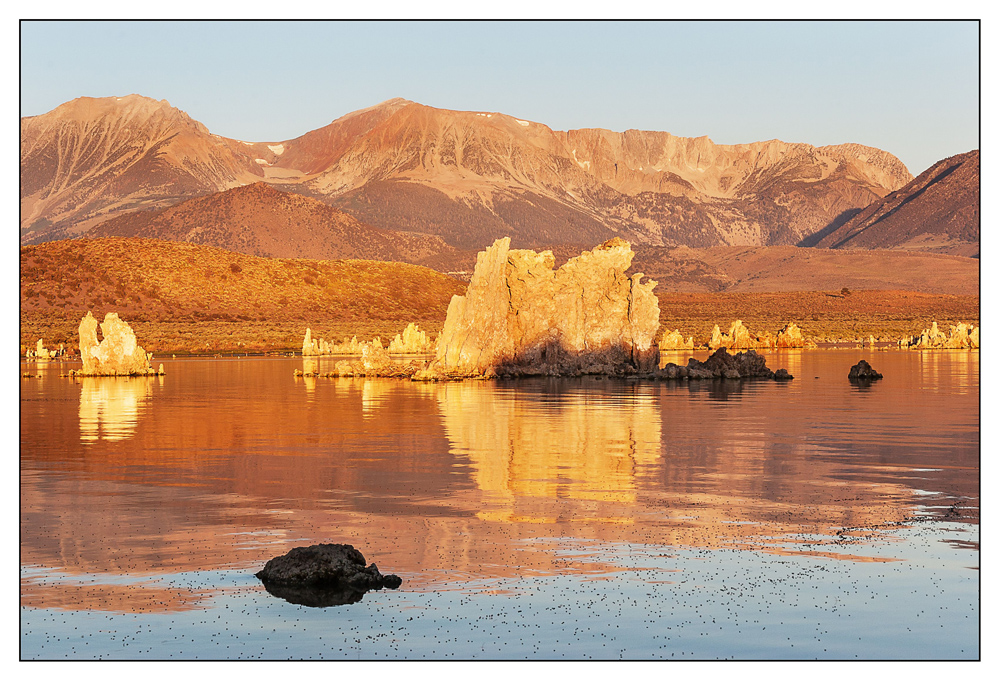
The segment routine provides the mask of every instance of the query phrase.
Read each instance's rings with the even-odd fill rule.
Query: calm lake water
[[[39,378],[21,379],[20,423],[21,657],[28,659],[761,659],[974,659],[979,657],[979,353],[960,351],[927,352],[816,350],[770,353],[767,366],[790,370],[794,382],[645,382],[588,378],[422,384],[390,379],[294,378],[303,358],[162,359],[167,375],[153,378],[59,378],[73,364],[38,363]],[[355,604],[323,608],[295,605],[268,594],[252,573],[291,547],[321,542],[351,543],[384,572],[403,577],[401,589],[370,592]],[[863,357],[886,377],[867,388],[848,383],[847,370]],[[684,363],[689,353],[664,359]]]

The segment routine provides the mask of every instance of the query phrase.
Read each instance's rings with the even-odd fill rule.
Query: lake
[[[979,352],[913,352],[864,349],[766,352],[769,368],[788,368],[795,381],[652,382],[588,377],[428,384],[391,379],[293,377],[303,358],[154,358],[167,375],[147,378],[60,378],[73,363],[37,363],[38,378],[20,379],[21,658],[27,659],[978,659],[979,649]],[[253,573],[294,546],[321,543],[351,543],[382,571],[402,577],[401,589],[370,592],[358,603],[317,609],[291,603],[268,594]],[[848,382],[848,368],[864,357],[886,378],[867,387]],[[664,361],[685,362],[690,353],[664,354]],[[336,358],[319,358],[318,369],[330,370]]]

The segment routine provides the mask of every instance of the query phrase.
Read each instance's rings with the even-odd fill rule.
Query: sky
[[[938,160],[979,147],[979,24],[973,21],[703,22],[675,21],[609,22],[274,22],[79,22],[21,21],[20,26],[20,115],[38,115],[79,96],[120,96],[133,93],[166,100],[219,135],[249,141],[284,141],[325,125],[344,114],[398,96],[437,108],[501,112],[561,130],[584,128],[663,130],[686,138],[706,135],[718,144],[732,144],[774,139],[820,145],[854,142],[890,151],[916,176]]]

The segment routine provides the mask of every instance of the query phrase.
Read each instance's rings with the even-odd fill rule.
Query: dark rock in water
[[[774,380],[792,380],[793,377],[786,369],[782,368],[774,372]]]
[[[659,378],[672,379],[682,378],[697,379],[725,378],[730,379],[761,378],[788,380],[793,377],[784,369],[779,370],[781,377],[767,367],[764,357],[751,350],[731,355],[722,346],[703,362],[690,357],[687,367],[679,367],[669,364],[657,374]]]
[[[320,544],[312,546],[294,548],[285,555],[270,559],[262,570],[255,574],[262,581],[268,592],[294,603],[316,607],[323,607],[360,601],[365,592],[385,588],[395,589],[399,587],[402,581],[397,575],[382,575],[374,563],[366,567],[365,557],[353,546],[342,544]]]
[[[883,375],[874,370],[868,362],[862,359],[850,369],[849,376],[849,380],[854,381],[868,381],[882,379]]]

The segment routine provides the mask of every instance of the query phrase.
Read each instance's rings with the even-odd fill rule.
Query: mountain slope
[[[132,97],[74,100],[44,115],[22,119],[22,244],[82,233],[109,214],[176,203],[180,200],[262,180],[333,205],[376,227],[437,235],[454,247],[477,250],[508,234],[519,247],[561,243],[591,245],[617,234],[637,244],[704,246],[794,244],[906,184],[912,178],[900,161],[884,151],[851,144],[822,147],[773,141],[719,146],[706,137],[691,139],[653,131],[588,129],[558,132],[544,125],[495,112],[450,111],[396,99],[345,116],[295,139],[274,143],[252,143],[218,137],[167,103]]]
[[[173,203],[182,198],[245,184],[264,176],[250,146],[210,134],[205,127],[165,102],[134,95],[118,98],[82,98],[66,103],[46,114],[21,119],[21,239],[38,240],[51,230],[58,236],[84,231],[96,220],[114,212]]]
[[[455,249],[433,236],[386,231],[361,223],[349,215],[313,199],[278,190],[262,182],[252,184],[191,199],[164,209],[131,213],[102,222],[86,234],[92,237],[114,236],[150,238],[204,244],[251,255],[282,258],[359,259],[419,263],[430,257],[453,256]]]
[[[957,255],[978,256],[980,233],[979,194],[980,172],[979,150],[972,150],[940,161],[902,188],[863,209],[843,225],[820,238],[815,245],[822,248],[865,248],[919,250]]]
[[[556,132],[543,125],[498,113],[448,111],[394,100],[377,123],[351,143],[321,155],[330,162],[325,170],[313,165],[314,175],[302,181],[300,190],[330,201],[365,221],[385,228],[404,218],[407,229],[438,234],[462,248],[479,248],[501,235],[513,235],[515,244],[535,246],[545,242],[587,243],[617,234],[639,243],[700,246],[792,243],[827,226],[845,211],[863,207],[912,179],[902,163],[886,152],[858,145],[821,147],[772,141],[741,145],[716,145],[707,138],[678,138],[667,133],[632,130],[620,133],[597,129]],[[338,130],[350,122],[336,121],[323,130],[328,138],[344,140]],[[283,155],[275,164],[286,167],[292,159]]]

